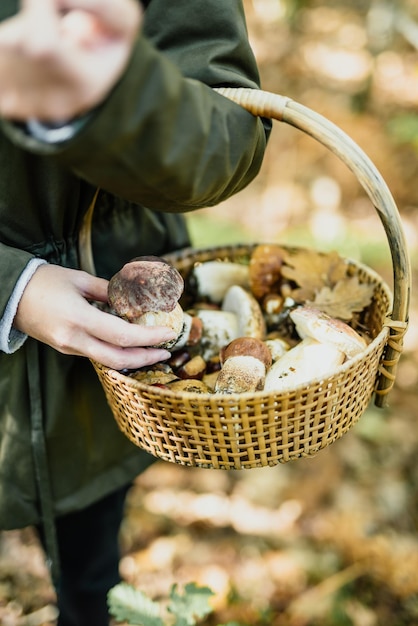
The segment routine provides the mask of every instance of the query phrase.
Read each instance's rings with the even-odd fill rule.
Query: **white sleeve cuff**
[[[20,276],[10,297],[4,312],[3,316],[0,320],[0,351],[10,354],[18,350],[27,339],[27,335],[13,328],[13,323],[19,303],[25,288],[36,270],[41,265],[46,264],[45,259],[33,258],[28,264]]]
[[[45,124],[35,119],[29,119],[26,125],[29,133],[38,140],[47,143],[59,143],[67,141],[75,135],[77,131],[77,127],[71,122],[64,122],[61,124],[51,125]]]

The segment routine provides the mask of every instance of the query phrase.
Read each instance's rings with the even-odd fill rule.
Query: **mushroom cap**
[[[108,299],[111,306],[117,315],[132,322],[143,313],[161,311],[172,311],[176,305],[183,291],[184,281],[177,269],[166,261],[157,257],[140,257],[124,265],[111,279],[108,286]]]
[[[348,357],[353,357],[363,351],[367,345],[365,340],[350,326],[341,320],[333,318],[321,311],[313,307],[307,306],[303,306],[292,310],[289,314],[296,327],[298,333],[301,338],[310,337],[324,343],[331,343],[334,345]]]
[[[263,341],[256,338],[248,337],[240,337],[235,339],[222,349],[220,353],[221,363],[225,364],[227,360],[234,357],[249,356],[257,359],[262,362],[265,368],[268,369],[272,363],[272,357],[271,352],[268,347]]]
[[[266,295],[280,293],[280,287],[282,280],[281,270],[285,253],[280,246],[273,244],[259,244],[253,251],[251,255],[249,267],[249,281],[252,294],[259,300],[263,299]]]

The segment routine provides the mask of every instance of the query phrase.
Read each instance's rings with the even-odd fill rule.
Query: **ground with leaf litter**
[[[351,432],[316,456],[269,468],[239,471],[193,469],[157,462],[138,479],[130,494],[122,534],[123,552],[121,570],[124,580],[160,604],[162,616],[173,584],[180,594],[187,583],[210,587],[213,612],[199,623],[209,626],[224,624],[254,626],[418,626],[418,425],[417,420],[418,346],[417,301],[413,291],[410,326],[389,407],[383,410],[371,405]],[[413,31],[394,27],[393,20],[368,22],[368,2],[281,2],[277,0],[246,0],[248,22],[265,89],[290,96],[336,123],[368,153],[390,188],[400,209],[416,277],[418,237],[418,56]],[[377,215],[357,180],[340,160],[299,131],[275,123],[265,162],[257,180],[246,190],[227,203],[192,217],[190,223],[197,245],[253,240],[306,245],[359,259],[373,267],[390,285],[392,274],[384,232]],[[55,623],[54,598],[43,559],[30,529],[0,534],[0,623],[4,626],[48,626]],[[404,15],[397,25],[418,18],[415,2],[393,3]],[[388,10],[388,4],[376,3],[373,10]]]

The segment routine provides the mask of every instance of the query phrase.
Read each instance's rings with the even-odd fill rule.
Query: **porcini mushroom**
[[[263,339],[266,331],[266,326],[263,314],[259,304],[252,294],[244,288],[238,285],[233,285],[227,291],[222,303],[222,310],[234,313],[237,317],[239,325],[239,336],[254,337],[252,338]]]
[[[202,322],[203,327],[200,342],[200,351],[202,356],[206,361],[218,354],[220,349],[239,336],[239,329],[238,318],[234,313],[225,311],[208,309],[201,309],[196,312],[196,315]]]
[[[249,270],[249,283],[252,294],[260,301],[270,294],[280,294],[280,289],[282,278],[281,272],[285,253],[283,249],[279,246],[274,244],[259,244],[253,251],[250,259]]]
[[[265,340],[265,344],[269,349],[271,353],[273,362],[277,361],[280,358],[289,350],[290,350],[290,346],[288,342],[281,338],[271,338]]]
[[[264,391],[286,391],[301,384],[307,384],[316,379],[330,375],[335,372],[335,368],[343,363],[345,359],[344,353],[336,346],[330,343],[321,343],[310,337],[307,337],[288,351],[271,366],[267,373],[264,386]]]
[[[350,326],[341,320],[333,318],[321,311],[313,307],[307,306],[301,306],[291,311],[289,314],[295,325],[297,333],[301,338],[310,337],[322,343],[330,343],[335,346],[349,358],[354,357],[365,349],[367,345],[366,341]]]
[[[203,331],[203,323],[196,315],[191,315],[187,312],[183,311],[183,326],[172,348],[174,350],[178,350],[186,346],[192,346],[198,344],[201,339]]]
[[[271,354],[269,349],[262,340],[250,337],[239,337],[228,344],[221,352],[221,360],[222,366],[215,383],[215,393],[230,394],[252,392],[263,389],[267,370],[270,366],[272,361]]]
[[[123,266],[111,279],[108,286],[108,297],[109,303],[116,315],[132,323],[148,326],[166,326],[172,329],[176,334],[176,338],[169,342],[164,342],[161,346],[168,348],[172,347],[181,333],[184,325],[184,316],[183,311],[178,301],[183,291],[184,282],[182,277],[176,268],[160,257],[138,257]]]

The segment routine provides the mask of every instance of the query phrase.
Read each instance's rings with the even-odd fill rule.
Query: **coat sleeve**
[[[1,281],[2,283],[0,293],[0,320],[4,320],[6,314],[10,296],[18,283],[20,278],[24,273],[29,263],[34,261],[35,257],[30,253],[4,244],[0,242]],[[4,328],[4,332],[8,334],[8,330]]]
[[[14,352],[23,345],[28,336],[13,327],[13,323],[21,296],[27,284],[39,266],[47,262],[43,260],[35,257],[30,260],[21,273],[15,285],[11,296],[8,300],[0,319],[0,352],[4,352],[10,354]],[[3,296],[0,300],[0,310],[3,310]]]
[[[51,147],[8,128],[8,136],[30,151],[54,153],[59,162],[93,185],[131,201],[165,212],[183,212],[219,203],[246,186],[258,173],[263,158],[269,125],[213,91],[212,87],[221,85],[259,87],[259,78],[255,61],[248,39],[241,0],[175,0],[152,0],[146,12],[143,31],[138,38],[126,72],[104,103],[96,110],[72,139]]]

